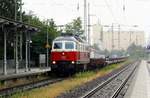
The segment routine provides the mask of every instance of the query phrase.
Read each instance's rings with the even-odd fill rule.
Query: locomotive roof
[[[59,36],[61,37],[57,37],[54,41],[60,41],[64,40],[71,41],[78,41],[83,43],[84,42],[81,38],[74,36]]]

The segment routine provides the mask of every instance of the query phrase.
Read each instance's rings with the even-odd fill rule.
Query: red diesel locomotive
[[[52,65],[51,63],[52,67],[51,65],[53,72],[54,70],[61,71],[68,71],[66,70],[71,71],[69,70],[74,71],[76,70],[74,69],[79,69],[81,68],[86,69],[86,65],[90,62],[90,54],[88,46],[88,44],[85,44],[85,42],[83,40],[76,36],[61,36],[59,37],[58,37],[53,41],[51,55],[51,59]]]

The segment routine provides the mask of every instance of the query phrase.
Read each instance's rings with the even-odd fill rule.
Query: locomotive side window
[[[54,43],[54,49],[62,49],[62,43],[61,42],[58,42]]]
[[[74,43],[72,42],[65,42],[65,49],[74,49]]]
[[[78,43],[75,43],[75,49],[78,50]]]

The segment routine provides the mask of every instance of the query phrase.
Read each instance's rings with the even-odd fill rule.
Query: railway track
[[[139,62],[137,62],[135,63],[131,65],[131,64],[126,67],[119,72],[113,76],[109,78],[109,79],[104,82],[100,84],[96,87],[90,91],[88,92],[84,95],[79,98],[116,98],[122,89],[125,85],[126,83],[132,75],[136,69],[139,64]]]
[[[35,82],[30,83],[17,86],[3,89],[0,89],[0,98],[1,98],[5,97],[3,98],[7,97],[8,97],[8,98],[14,94],[22,92],[36,88],[47,86],[47,85],[56,83],[57,82],[64,80],[64,78],[59,78],[57,79],[47,79]]]

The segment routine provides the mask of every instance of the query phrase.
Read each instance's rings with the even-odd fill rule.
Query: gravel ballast
[[[112,76],[118,72],[126,66],[128,65],[125,65],[121,67],[120,68],[115,70],[108,74],[102,77],[97,78],[82,85],[77,87],[74,89],[62,94],[56,98],[77,98],[83,95],[87,92],[100,84]]]

